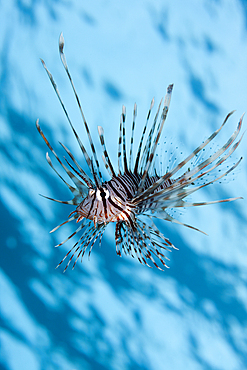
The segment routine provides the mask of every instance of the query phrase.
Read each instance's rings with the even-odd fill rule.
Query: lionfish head
[[[99,224],[104,223],[106,222],[104,214],[104,210],[106,206],[106,202],[109,197],[109,193],[108,189],[102,186],[103,187],[95,188],[89,188],[88,193],[88,194],[76,208],[76,212],[78,216],[77,222],[81,221],[84,217],[90,220],[93,220],[96,225],[97,221]]]

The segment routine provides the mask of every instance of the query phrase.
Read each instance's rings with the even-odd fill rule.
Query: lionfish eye
[[[98,188],[96,194],[97,200],[102,201],[102,198],[106,198],[105,199],[109,198],[109,191],[105,188]]]
[[[95,194],[95,190],[93,189],[89,189],[89,193],[88,191],[89,196],[91,196],[91,197]]]

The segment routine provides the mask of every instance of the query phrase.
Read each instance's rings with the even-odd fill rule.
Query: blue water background
[[[217,184],[193,196],[192,200],[212,200],[243,195],[244,200],[226,204],[193,208],[185,212],[180,219],[205,231],[207,236],[177,225],[163,224],[160,229],[180,249],[168,254],[170,268],[163,272],[145,267],[130,257],[116,257],[113,227],[107,230],[101,249],[95,245],[90,260],[86,257],[73,271],[69,268],[65,274],[55,267],[68,250],[70,243],[58,249],[53,247],[75,230],[73,225],[50,235],[49,230],[65,220],[72,209],[46,200],[39,193],[59,199],[69,199],[70,194],[45,161],[47,149],[35,126],[36,118],[60,157],[64,154],[59,141],[68,146],[85,168],[78,147],[39,58],[43,58],[54,76],[74,124],[83,142],[89,150],[87,139],[71,88],[59,59],[58,40],[60,32],[64,33],[66,55],[96,147],[100,151],[96,125],[103,125],[109,153],[115,166],[117,162],[118,123],[123,103],[127,110],[127,127],[130,132],[134,102],[138,107],[136,142],[140,135],[151,99],[156,98],[156,108],[169,83],[175,83],[165,134],[187,154],[220,125],[227,113],[236,109],[219,139],[219,146],[232,134],[241,115],[247,108],[247,1],[202,1],[126,0],[60,1],[11,0],[0,2],[0,143],[1,202],[0,313],[1,369],[15,370],[142,369],[238,370],[247,369],[247,284],[246,137],[232,160],[245,156],[240,169],[223,184]]]

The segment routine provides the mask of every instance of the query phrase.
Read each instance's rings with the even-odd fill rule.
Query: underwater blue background
[[[130,132],[134,102],[138,107],[135,144],[139,139],[152,96],[156,98],[156,108],[169,83],[175,83],[170,109],[164,130],[171,144],[180,146],[187,155],[219,126],[228,112],[237,109],[216,141],[221,145],[233,132],[241,115],[247,108],[247,1],[243,1],[120,0],[65,1],[51,0],[0,0],[0,172],[1,176],[0,213],[1,220],[0,291],[0,369],[13,370],[143,369],[238,370],[247,369],[247,221],[246,201],[247,165],[246,134],[233,159],[245,156],[239,170],[222,184],[216,184],[192,196],[193,200],[212,200],[238,196],[246,198],[235,202],[188,209],[179,219],[205,231],[207,236],[175,224],[160,223],[161,230],[180,249],[169,254],[169,268],[163,272],[145,267],[130,257],[118,258],[115,253],[114,228],[108,227],[100,250],[96,244],[89,260],[86,255],[82,263],[78,262],[74,270],[54,269],[72,244],[68,243],[57,249],[53,247],[74,231],[74,224],[49,235],[50,230],[65,220],[72,209],[68,206],[57,204],[38,196],[42,194],[59,199],[69,199],[71,195],[45,161],[46,146],[34,125],[38,117],[42,129],[60,156],[65,155],[58,142],[64,143],[80,161],[81,154],[52,87],[39,59],[44,59],[56,82],[75,126],[83,142],[89,148],[85,132],[68,79],[59,59],[58,38],[62,30],[65,38],[65,53],[98,153],[100,149],[96,125],[103,125],[109,153],[115,167],[117,162],[118,123],[123,103],[127,110],[127,128]]]

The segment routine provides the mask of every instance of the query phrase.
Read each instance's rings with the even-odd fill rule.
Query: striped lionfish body
[[[120,257],[122,252],[138,258],[139,262],[150,267],[149,263],[160,269],[158,262],[167,267],[165,260],[164,250],[174,248],[173,244],[160,232],[154,222],[155,218],[177,223],[201,231],[192,226],[184,224],[172,217],[168,210],[172,208],[197,206],[231,201],[241,198],[230,198],[216,201],[195,203],[188,202],[184,199],[196,191],[222,178],[235,169],[242,159],[242,157],[234,164],[208,182],[205,178],[228,159],[238,146],[242,138],[236,141],[242,125],[242,116],[235,131],[223,146],[206,158],[200,156],[205,147],[219,134],[232,112],[228,114],[222,125],[187,157],[164,174],[158,175],[155,166],[155,157],[156,151],[169,108],[173,85],[168,86],[166,95],[162,107],[162,100],[159,105],[149,132],[146,132],[154,102],[154,98],[150,106],[138,148],[135,161],[133,157],[133,147],[135,123],[137,112],[136,103],[134,109],[129,155],[127,159],[125,128],[126,110],[123,106],[120,122],[118,150],[118,173],[114,169],[109,157],[105,144],[103,128],[98,126],[99,139],[102,147],[104,164],[111,178],[109,181],[103,181],[96,152],[84,114],[68,68],[64,53],[64,41],[62,33],[59,40],[59,48],[61,60],[68,76],[79,107],[92,151],[92,157],[88,154],[73,126],[53,78],[43,61],[42,62],[56,93],[88,166],[91,176],[85,172],[68,149],[61,143],[71,160],[72,164],[65,158],[67,165],[63,163],[55,152],[42,131],[37,120],[36,125],[39,132],[49,148],[59,163],[73,182],[73,187],[55,169],[48,154],[46,156],[48,163],[73,194],[73,200],[63,201],[45,197],[49,199],[76,207],[67,220],[52,230],[52,232],[67,223],[75,220],[78,225],[77,229],[65,240],[57,245],[60,246],[80,232],[79,239],[65,256],[58,266],[68,257],[66,269],[75,256],[74,267],[78,259],[83,257],[88,248],[90,254],[95,243],[98,239],[100,246],[104,230],[110,222],[115,223],[115,230],[116,252]],[[198,159],[192,169],[189,166],[194,158]]]

